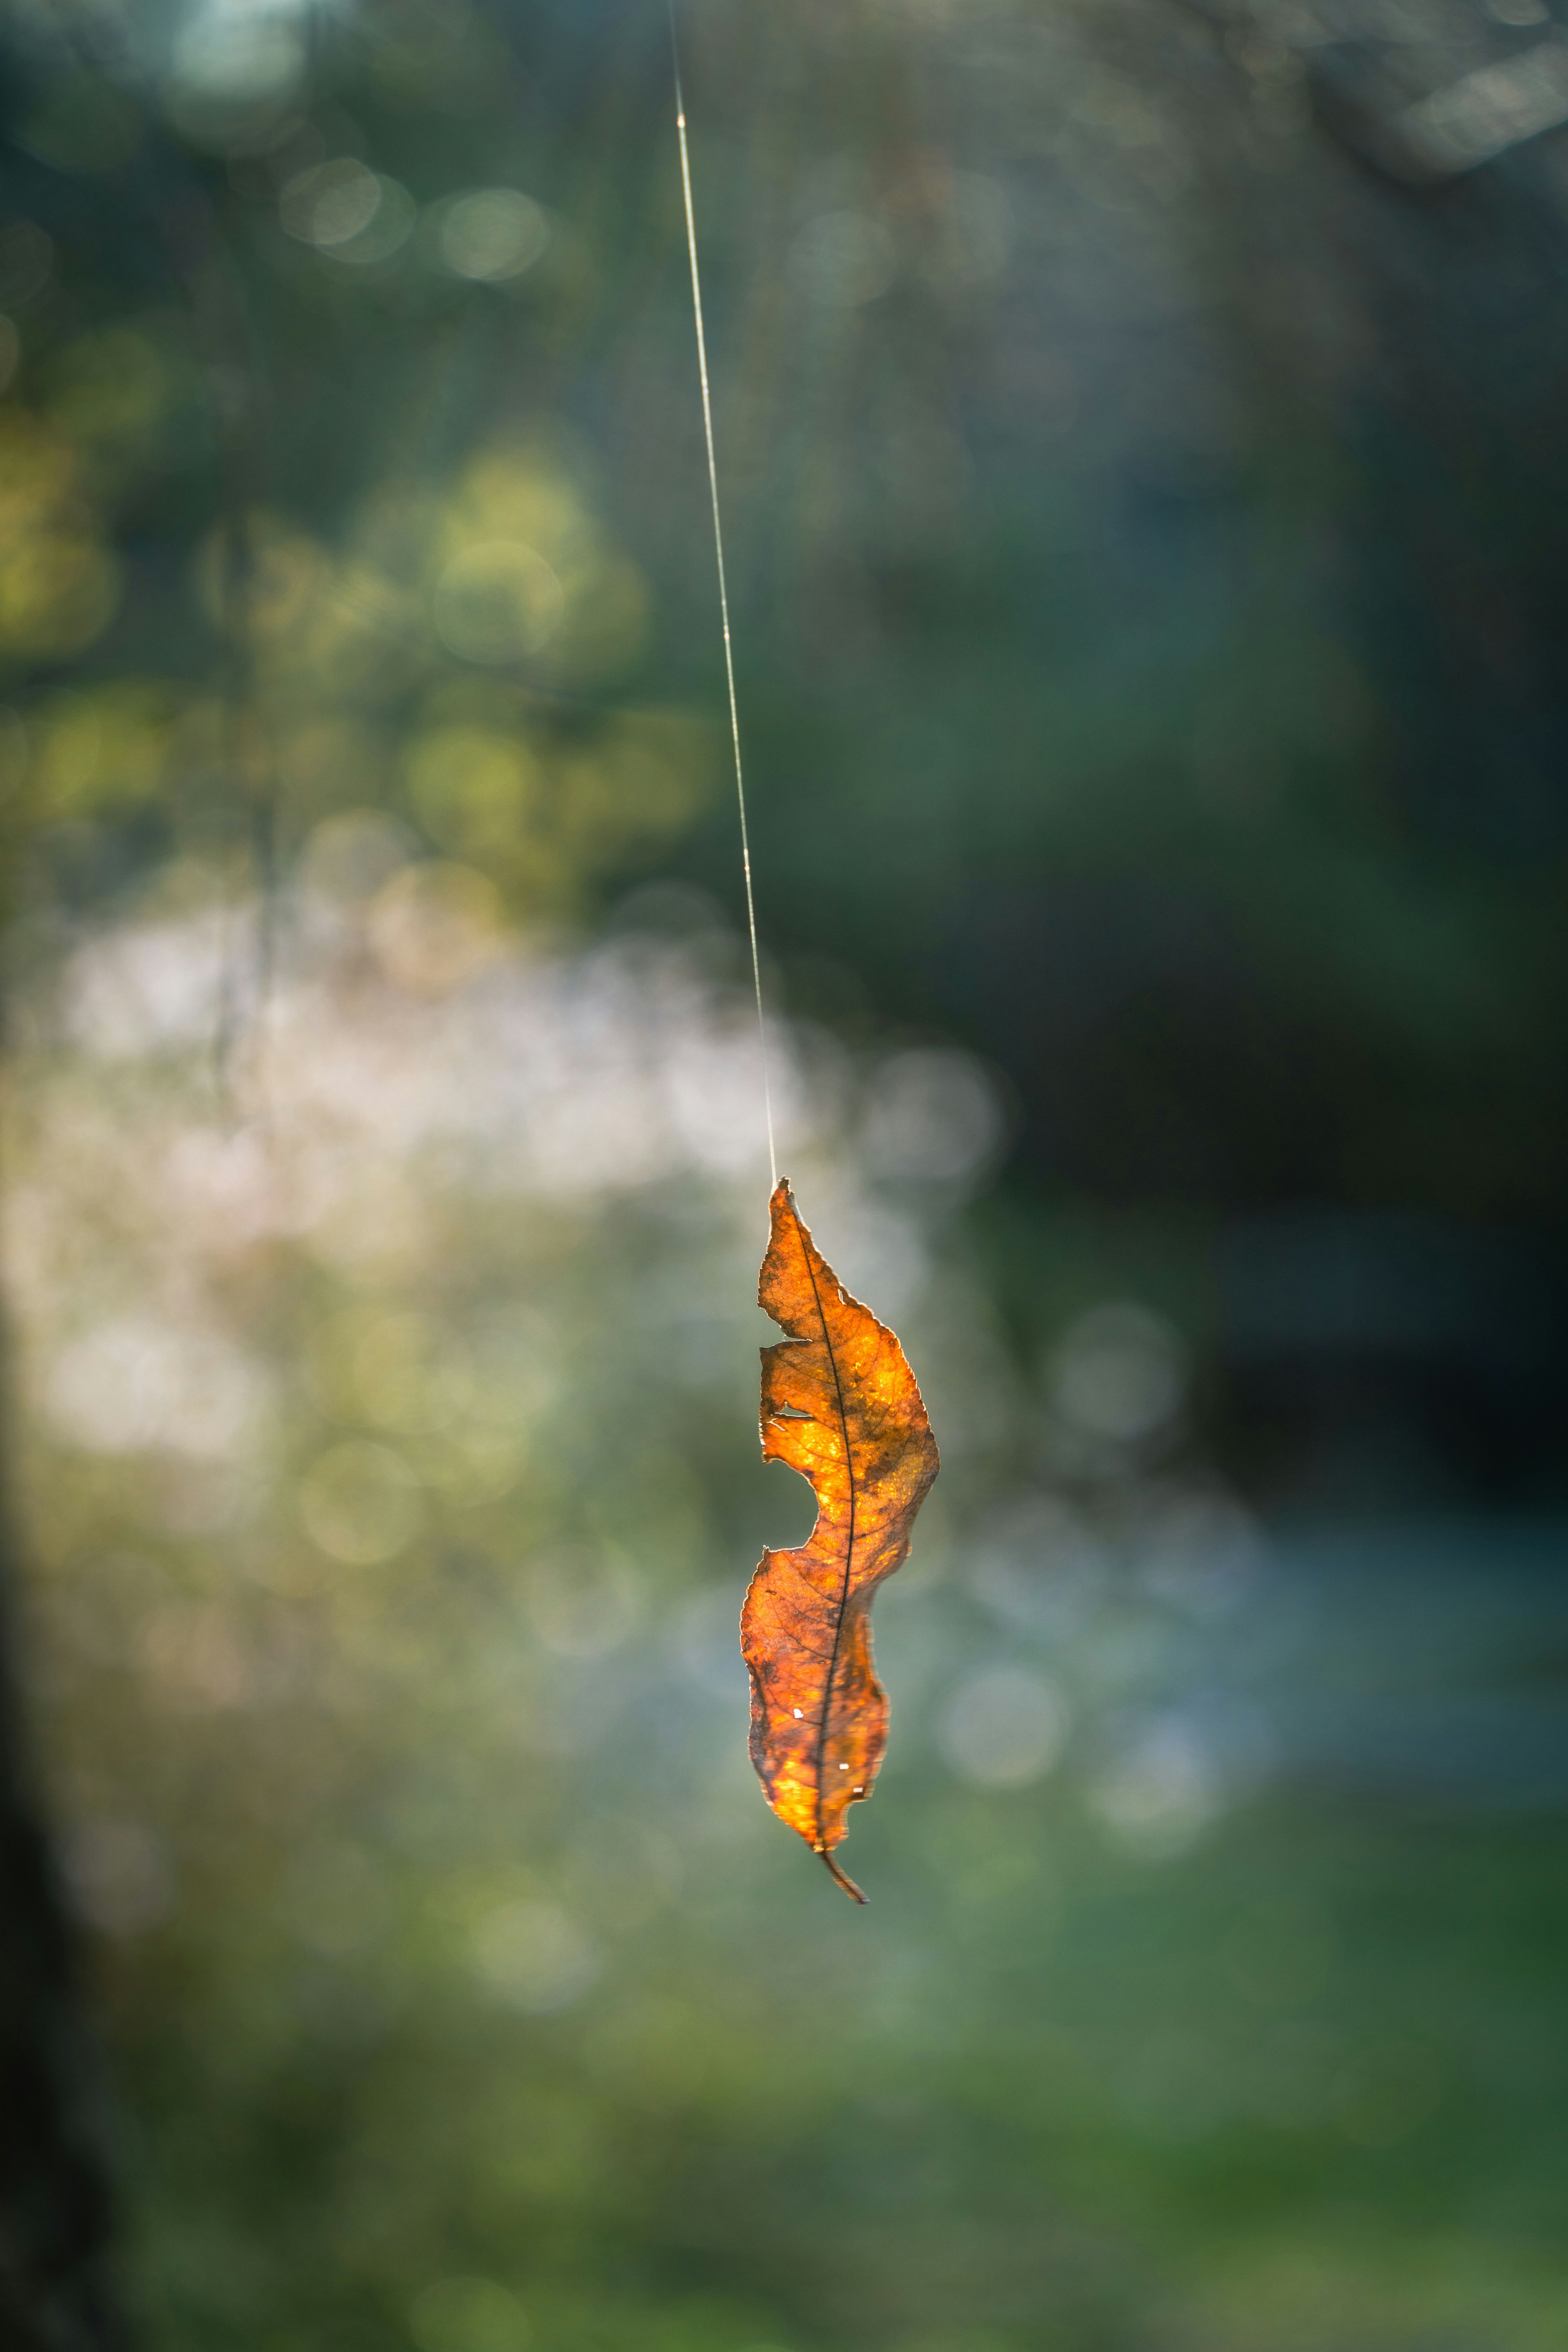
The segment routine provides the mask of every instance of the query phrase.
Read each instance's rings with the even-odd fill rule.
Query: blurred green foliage
[[[157,2344],[481,2351],[539,2345],[1038,2347],[1552,2345],[1568,2296],[1557,2223],[1565,2046],[1555,1976],[1564,1900],[1555,1826],[1457,1811],[1443,1787],[1319,1793],[1275,1749],[1279,1685],[1320,1724],[1343,1709],[1334,1645],[1374,1718],[1478,1662],[1473,1632],[1410,1666],[1386,1631],[1300,1587],[1191,1456],[1138,1428],[1161,1415],[1161,1326],[1070,1324],[1034,1391],[1016,1370],[957,1235],[859,1187],[849,1125],[795,1131],[801,1187],[826,1203],[848,1276],[898,1309],[947,1454],[921,1545],[879,1609],[895,1745],[853,1855],[874,1903],[857,1916],[762,1809],[746,1759],[733,1622],[746,1564],[801,1515],[756,1463],[752,1400],[756,1194],[690,1164],[628,1191],[617,1165],[702,1031],[686,948],[632,943],[588,968],[601,1029],[637,998],[677,990],[674,1024],[618,1072],[611,1156],[574,1171],[572,1096],[523,1092],[489,1131],[463,1088],[474,982],[374,984],[349,958],[279,997],[269,1137],[216,1122],[202,1050],[127,1052],[124,962],[111,995],[78,966],[74,1048],[47,1047],[16,1072],[13,1271],[34,1403],[24,1469],[53,1766],[115,2048],[139,2297]],[[539,1000],[517,1016],[524,1064],[562,1015]],[[519,1108],[552,1172],[530,1175],[506,1134]]]
[[[1421,1525],[1414,1578],[1341,1528],[1337,1582],[1221,1475],[1224,1220],[1302,1200],[1549,1224],[1562,1199],[1560,845],[1523,751],[1446,801],[1401,708],[1470,575],[1387,585],[1404,454],[1377,469],[1385,197],[1352,197],[1311,141],[1289,27],[1205,26],[1158,5],[694,5],[689,64],[783,1131],[804,1203],[836,1265],[905,1337],[946,1461],[913,1562],[879,1604],[894,1748],[851,1856],[874,1904],[857,1916],[763,1811],[746,1762],[734,1621],[749,1566],[806,1507],[755,1459],[762,1159],[700,444],[660,8],[363,5],[7,11],[7,225],[0,230],[0,772],[12,955],[6,1258],[39,1725],[110,2047],[133,2305],[165,2352],[1548,2352],[1565,2334],[1560,1601],[1509,1528]],[[1360,1394],[1384,1496],[1405,1471]],[[1331,252],[1337,205],[1367,228],[1356,266]]]

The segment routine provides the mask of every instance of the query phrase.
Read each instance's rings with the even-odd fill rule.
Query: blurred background
[[[782,1160],[827,1257],[905,1339],[945,1459],[908,1567],[878,1604],[892,1749],[844,1857],[872,1898],[859,1914],[763,1806],[746,1759],[737,1610],[762,1546],[801,1539],[811,1497],[757,1454],[755,1289],[767,1185],[663,6],[653,0],[10,0],[0,21],[0,823],[5,841],[5,1501],[14,1700],[5,1759],[0,2334],[26,2352],[1543,2352],[1568,2340],[1565,1063],[1568,842],[1568,43],[1540,0],[685,0],[682,23]]]

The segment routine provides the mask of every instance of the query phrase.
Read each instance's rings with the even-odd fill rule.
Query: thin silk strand
[[[761,1053],[763,1089],[772,1186],[776,1191],[778,1174],[748,828],[736,683],[728,596],[690,167],[674,0],[669,0],[669,25],[685,215],[713,530],[741,839],[742,866]]]

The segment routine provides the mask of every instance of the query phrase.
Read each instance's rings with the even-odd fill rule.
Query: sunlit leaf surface
[[[865,1898],[834,1861],[850,1804],[869,1797],[887,1744],[888,1701],[873,1665],[868,1609],[878,1588],[907,1558],[914,1517],[938,1473],[938,1453],[917,1384],[895,1335],[846,1292],[801,1221],[787,1182],[780,1181],[771,1202],[771,1236],[759,1283],[759,1302],[789,1336],[763,1352],[762,1423],[764,1458],[786,1463],[809,1479],[819,1508],[816,1524],[804,1547],[766,1552],[749,1591],[742,1618],[742,1647],[752,1682],[752,1756],[773,1810],[822,1856],[836,1879],[858,1902]]]

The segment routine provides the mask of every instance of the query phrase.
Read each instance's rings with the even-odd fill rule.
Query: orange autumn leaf
[[[878,1588],[907,1558],[913,1519],[939,1469],[938,1451],[916,1382],[896,1336],[843,1289],[799,1217],[786,1181],[771,1198],[771,1239],[759,1278],[759,1302],[789,1336],[762,1351],[762,1433],[764,1460],[784,1462],[808,1477],[819,1511],[810,1538],[797,1549],[766,1551],[748,1591],[742,1620],[742,1648],[752,1679],[751,1754],[772,1809],[820,1854],[835,1879],[858,1902],[866,1898],[834,1860],[850,1804],[869,1796],[887,1743],[888,1701],[873,1665],[868,1609]]]

